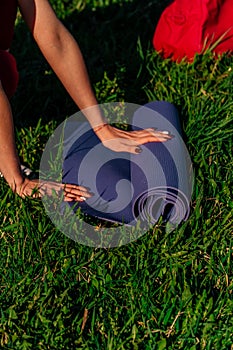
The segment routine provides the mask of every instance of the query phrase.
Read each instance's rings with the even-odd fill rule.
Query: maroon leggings
[[[18,84],[19,76],[17,68],[16,61],[13,55],[7,51],[3,50],[0,50],[0,80],[4,90],[8,98],[12,97],[16,90]]]

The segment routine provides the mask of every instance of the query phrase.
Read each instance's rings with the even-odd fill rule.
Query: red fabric
[[[153,45],[156,51],[159,51],[165,58],[169,57],[175,61],[179,61],[186,57],[188,61],[192,61],[195,54],[203,52],[207,47],[211,47],[214,43],[224,35],[221,41],[213,50],[216,54],[233,51],[233,4],[232,0],[174,0],[164,11],[161,16],[155,31],[153,39]]]
[[[8,98],[12,97],[15,92],[16,89],[18,84],[19,76],[17,69],[15,58],[14,59],[13,55],[6,51],[0,50],[0,80],[2,84],[4,90]]]
[[[14,31],[14,25],[16,17],[17,9],[17,0],[0,0],[0,80],[5,92],[9,99],[13,95],[17,87],[19,77],[16,65],[16,62],[14,58],[9,52],[5,51],[10,48],[12,42]]]
[[[5,49],[9,49],[13,38],[14,29],[14,25],[16,17],[17,9],[17,0],[0,0],[0,49],[4,50]]]

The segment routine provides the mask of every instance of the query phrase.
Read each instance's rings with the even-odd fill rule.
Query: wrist
[[[25,177],[20,173],[17,174],[12,176],[11,176],[7,174],[3,174],[4,177],[6,182],[7,182],[9,186],[12,190],[15,193],[19,193],[19,192],[23,185],[24,186],[25,181]]]
[[[93,130],[103,125],[108,123],[106,118],[104,117],[100,108],[99,105],[93,105],[95,106],[91,106],[82,110],[82,112],[88,121],[91,126]]]
[[[93,128],[94,132],[97,133],[107,126],[109,124],[107,123],[103,123],[103,124],[96,126]]]

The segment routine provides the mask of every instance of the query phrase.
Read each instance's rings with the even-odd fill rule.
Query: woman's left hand
[[[103,124],[98,126],[93,129],[96,134],[102,142],[104,146],[116,152],[127,152],[135,154],[140,153],[141,151],[140,145],[150,142],[166,142],[172,138],[168,131],[158,131],[152,128],[145,129],[136,131],[125,131],[114,127],[108,124]]]

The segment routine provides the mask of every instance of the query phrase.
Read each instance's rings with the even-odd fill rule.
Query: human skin
[[[86,117],[94,131],[105,146],[117,152],[123,152],[138,153],[139,146],[148,142],[163,142],[170,139],[170,135],[150,129],[128,132],[115,128],[108,124],[101,112],[91,86],[83,57],[77,42],[56,16],[48,1],[46,0],[18,0],[18,4],[22,15],[42,53],[65,88],[80,110],[83,110]],[[38,188],[37,195],[39,196],[51,192],[53,188],[57,191],[64,190],[65,200],[70,201],[83,201],[82,197],[87,198],[91,196],[90,192],[84,187],[70,184],[65,185],[52,182],[39,182],[39,180],[30,180],[22,175],[21,171],[15,143],[13,119],[10,104],[1,84],[0,85],[0,169],[12,190],[21,196],[29,196]]]

